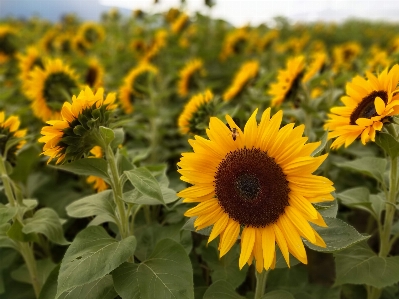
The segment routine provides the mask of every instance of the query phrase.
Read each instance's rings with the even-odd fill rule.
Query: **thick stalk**
[[[34,257],[32,245],[31,247],[29,243],[24,242],[20,242],[19,244],[20,252],[24,260],[28,270],[34,290],[36,298],[38,298],[40,293],[41,287],[40,282],[38,278],[38,274],[35,257]]]
[[[268,275],[269,272],[264,270],[260,273],[257,272],[255,268],[256,282],[256,286],[254,299],[261,299],[263,296],[265,292],[266,288],[266,283]]]

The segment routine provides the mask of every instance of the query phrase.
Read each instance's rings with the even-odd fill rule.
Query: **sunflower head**
[[[197,74],[201,76],[205,76],[206,74],[205,70],[203,66],[203,61],[200,59],[194,59],[190,61],[186,63],[186,64],[179,72],[178,91],[179,95],[183,97],[188,95],[189,94],[189,90],[194,88],[197,87],[196,84],[195,75]]]
[[[193,96],[185,106],[182,113],[180,115],[178,120],[178,124],[181,134],[203,134],[204,131],[209,121],[210,116],[214,115],[215,105],[213,100],[214,96],[210,90],[206,90],[204,93],[200,93]]]
[[[247,27],[242,27],[244,28],[239,28],[229,33],[224,40],[221,52],[219,56],[220,60],[223,61],[232,56],[243,53],[247,45],[248,40],[250,39],[250,35]]]
[[[18,49],[17,30],[9,25],[0,25],[0,63],[7,61],[8,59],[12,57],[16,54]]]
[[[97,59],[93,57],[89,59],[87,69],[85,76],[85,83],[92,88],[96,90],[97,89],[101,87],[102,87],[103,83],[104,74],[104,70],[98,59]]]
[[[99,24],[92,22],[86,22],[81,25],[81,26],[78,31],[77,35],[81,37],[81,40],[87,48],[91,48],[94,44],[100,42],[104,39],[105,35],[105,31],[104,30]]]
[[[172,23],[171,26],[171,31],[175,34],[177,34],[181,32],[188,26],[189,20],[189,16],[186,14],[182,12]]]
[[[333,50],[333,69],[336,73],[337,72],[342,69],[348,70],[352,68],[355,60],[360,53],[362,49],[360,45],[358,43],[354,42],[349,42],[335,47]]]
[[[180,10],[176,8],[170,8],[166,14],[165,15],[165,20],[169,23],[170,23],[174,22],[180,13]]]
[[[330,147],[334,148],[338,148],[344,145],[347,147],[359,137],[364,145],[369,141],[375,141],[376,131],[381,131],[384,124],[389,121],[390,117],[399,114],[399,90],[397,86],[399,82],[399,65],[395,64],[388,72],[388,67],[377,76],[369,72],[366,72],[367,79],[357,76],[350,82],[346,84],[346,95],[340,98],[344,105],[339,107],[333,107],[328,115],[329,119],[326,121],[325,128],[329,130],[329,139],[336,138]]]
[[[257,272],[274,267],[276,257],[274,248],[278,245],[289,266],[289,252],[304,264],[308,263],[302,237],[321,247],[327,246],[309,222],[326,227],[322,217],[311,203],[333,200],[331,193],[334,189],[331,181],[324,177],[313,174],[327,156],[312,157],[311,154],[321,143],[306,143],[307,138],[302,136],[304,129],[303,125],[294,128],[294,124],[289,124],[280,129],[282,118],[282,110],[270,118],[270,108],[263,112],[259,125],[256,119],[257,110],[252,114],[242,131],[227,114],[226,119],[229,127],[215,116],[211,118],[207,133],[209,140],[198,136],[189,141],[195,152],[183,153],[178,165],[182,180],[193,185],[177,194],[188,203],[199,203],[184,214],[189,217],[197,217],[193,225],[199,230],[213,225],[208,243],[220,235],[219,249],[221,257],[227,253],[234,244],[241,232],[241,252],[239,260],[239,268],[255,259]]]
[[[110,115],[116,107],[115,100],[115,94],[110,92],[104,100],[104,90],[101,88],[95,93],[88,87],[77,96],[72,96],[72,103],[65,102],[61,111],[61,120],[52,120],[47,122],[48,125],[42,128],[41,133],[43,135],[38,141],[45,143],[42,154],[49,157],[48,163],[53,159],[57,159],[56,164],[79,159],[86,155],[92,150],[94,146],[103,146],[99,132],[99,126],[109,127],[111,121]]]
[[[4,158],[6,155],[6,160],[12,164],[14,164],[16,160],[17,150],[21,148],[26,142],[23,138],[25,137],[26,133],[26,129],[22,130],[19,130],[20,122],[19,118],[16,116],[9,116],[6,120],[4,111],[0,111],[0,153]]]
[[[29,46],[31,47],[28,47],[25,54],[20,53],[17,55],[18,63],[20,70],[20,74],[19,79],[20,77],[21,81],[26,83],[29,77],[30,72],[34,69],[35,65],[42,69],[44,68],[43,60],[41,56],[38,48],[33,46]]]
[[[285,69],[279,70],[276,83],[271,84],[268,94],[272,96],[271,105],[274,106],[279,106],[283,102],[291,97],[295,97],[304,72],[305,65],[304,56],[298,56],[288,60]]]
[[[327,62],[327,55],[323,52],[317,52],[312,55],[312,61],[304,73],[302,81],[305,83],[307,82],[311,79],[317,74],[322,72]]]
[[[71,54],[73,50],[73,39],[74,39],[72,34],[68,32],[64,33],[63,33],[57,36],[55,42],[55,46],[59,52],[60,52],[63,54]]]

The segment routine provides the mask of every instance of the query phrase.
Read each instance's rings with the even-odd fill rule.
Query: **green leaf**
[[[26,234],[33,233],[40,233],[44,235],[51,241],[54,243],[62,245],[67,245],[70,243],[64,237],[61,221],[57,213],[53,209],[49,208],[43,208],[36,211],[33,217],[25,220],[25,225],[21,231]]]
[[[325,131],[325,132],[321,138],[321,144],[313,151],[311,155],[312,157],[319,156],[324,149],[327,143],[328,139],[328,131]]]
[[[358,187],[350,189],[349,189],[337,194],[337,196],[345,206],[361,209],[366,211],[370,213],[376,218],[376,216],[372,208],[372,203],[370,200],[370,194],[368,189],[364,187]]]
[[[94,216],[101,216],[105,222],[110,222],[117,223],[114,213],[115,209],[115,204],[113,198],[113,194],[111,190],[105,190],[105,191],[88,196],[80,199],[67,206],[66,209],[68,215],[75,218],[84,218]]]
[[[114,135],[115,133],[114,138],[111,143],[111,148],[115,149],[116,148],[121,144],[123,144],[125,135],[123,128],[115,128],[117,129],[113,129]]]
[[[42,286],[52,271],[57,265],[56,264],[52,262],[50,258],[46,258],[48,259],[37,260],[36,263],[38,276],[37,277],[40,284]],[[25,283],[32,284],[31,278],[27,267],[25,263],[22,266],[15,270],[11,272],[11,277],[15,280]]]
[[[315,207],[320,213],[323,217],[327,217],[334,218],[337,216],[338,208],[338,204],[336,199],[332,201],[331,201],[314,204]]]
[[[102,137],[104,141],[107,146],[114,140],[115,136],[115,134],[113,130],[109,128],[102,126],[99,127],[100,134]]]
[[[162,193],[158,182],[153,176],[150,171],[143,167],[138,168],[128,171],[123,172],[129,180],[138,191],[144,195],[157,200],[163,204],[164,204]]]
[[[196,219],[196,217],[192,217],[183,225],[182,229],[185,230],[187,230],[192,231],[198,233],[202,235],[208,236],[211,234],[212,226],[210,226],[200,230],[196,230],[194,226],[194,223]]]
[[[362,157],[364,158],[357,159],[353,161],[348,161],[340,163],[334,163],[339,167],[348,169],[359,172],[371,177],[375,178],[377,181],[382,182],[384,181],[384,173],[386,169],[387,164],[387,160],[383,158],[369,157]]]
[[[286,291],[282,290],[277,290],[266,293],[262,298],[263,299],[295,299],[295,297],[290,293]]]
[[[356,229],[339,219],[325,217],[324,219],[328,227],[326,228],[311,224],[323,239],[327,246],[326,248],[319,247],[312,244],[306,240],[304,240],[305,245],[312,249],[316,251],[325,252],[333,252],[344,249],[353,245],[369,238],[369,236],[364,236],[357,232]]]
[[[7,236],[13,240],[23,242],[35,241],[36,240],[36,236],[34,234],[30,233],[31,234],[26,234],[22,231],[23,227],[19,220],[15,220],[7,232]]]
[[[224,280],[220,280],[215,282],[206,290],[206,291],[203,297],[203,299],[244,299],[246,298],[239,295],[239,294],[235,292],[234,287],[228,282]]]
[[[194,299],[193,280],[193,273],[189,257],[182,246],[173,240],[165,239],[158,243],[154,251],[148,259],[139,264],[125,263],[112,272],[115,289],[122,298],[137,299],[166,299],[170,298],[179,299]]]
[[[77,234],[74,240],[66,252],[62,261],[58,279],[57,293],[56,298],[58,298],[66,291],[72,290],[77,287],[93,282],[103,277],[115,269],[133,255],[136,245],[136,240],[134,236],[130,236],[118,242],[113,238],[108,235],[104,228],[96,226],[92,226],[86,228]]]
[[[153,198],[142,194],[136,189],[134,189],[123,194],[123,200],[128,203],[131,203],[147,205],[159,205],[163,203],[158,200]],[[173,202],[177,200],[178,198],[175,191],[172,189],[162,186],[160,186],[161,191],[163,200],[165,204],[168,204]]]
[[[0,248],[12,248],[16,250],[18,250],[18,247],[16,242],[10,238],[8,237],[7,233],[11,227],[11,224],[9,223],[5,223],[0,225]]]
[[[8,205],[6,206],[0,203],[0,225],[6,223],[10,220],[16,215],[18,210],[17,207],[12,207]]]
[[[109,177],[107,169],[107,163],[104,159],[100,158],[84,158],[72,162],[67,164],[60,165],[55,168],[66,171],[71,172],[78,175],[84,175],[88,176],[92,175],[103,179],[109,182]]]
[[[391,135],[387,133],[379,132],[376,137],[375,142],[392,158],[396,158],[399,154],[399,142]]]
[[[399,281],[399,256],[387,257],[383,258],[378,256],[365,244],[359,244],[357,245],[339,252],[335,253],[336,271],[336,285],[349,284],[364,284],[378,288],[383,288],[394,284]]]

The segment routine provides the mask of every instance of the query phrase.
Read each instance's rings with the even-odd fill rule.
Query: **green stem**
[[[0,173],[1,177],[4,187],[6,196],[11,206],[13,206],[13,207],[17,205],[17,203],[16,199],[12,190],[11,182],[6,170],[4,158],[1,155],[0,157]]]
[[[265,271],[264,269],[261,273],[258,273],[255,269],[256,281],[256,286],[254,299],[261,299],[263,296],[265,292],[266,288],[266,283],[269,271]]]
[[[106,156],[109,167],[111,171],[111,184],[113,192],[114,198],[118,211],[119,218],[120,222],[119,228],[122,240],[123,239],[129,236],[129,225],[125,207],[122,197],[123,197],[122,187],[118,170],[115,156],[109,144],[106,148]]]
[[[395,205],[396,203],[397,191],[398,185],[397,187],[398,173],[398,157],[391,158],[390,180],[389,191],[386,206],[386,211],[385,216],[384,223],[380,237],[380,246],[379,257],[385,257],[389,254],[391,247],[390,239],[391,231],[392,226],[396,209]]]
[[[20,243],[20,252],[24,260],[28,270],[34,290],[36,298],[38,298],[40,293],[41,287],[40,282],[38,278],[38,274],[35,257],[34,257],[32,245],[31,247],[29,243],[21,242]]]

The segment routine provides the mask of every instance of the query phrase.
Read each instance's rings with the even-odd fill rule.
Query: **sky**
[[[261,23],[270,23],[277,16],[284,16],[293,21],[313,22],[318,20],[339,22],[351,17],[373,20],[381,20],[399,22],[399,1],[395,0],[215,0],[216,4],[210,12],[212,17],[225,19],[237,27],[249,24],[255,26]],[[34,15],[54,21],[58,21],[61,15],[67,12],[75,12],[84,20],[99,20],[101,13],[113,7],[120,8],[122,13],[129,14],[132,9],[140,9],[150,12],[165,11],[171,7],[180,7],[181,0],[160,0],[154,6],[154,0],[0,0],[0,18],[10,15],[27,18]],[[210,13],[204,4],[204,0],[186,0],[185,9],[189,14],[198,11],[204,13]]]

